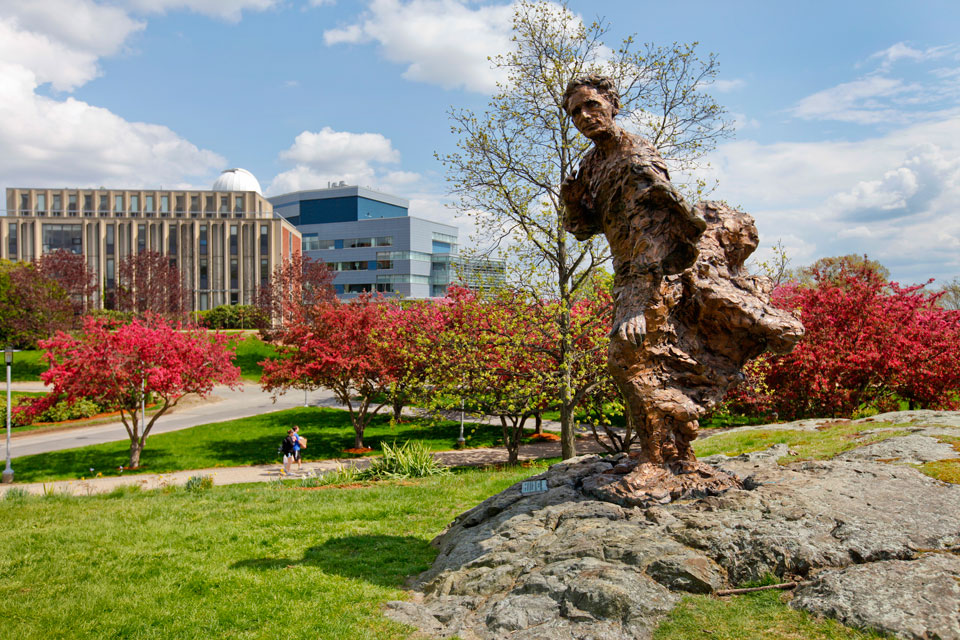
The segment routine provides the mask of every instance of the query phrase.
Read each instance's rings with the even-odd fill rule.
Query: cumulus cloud
[[[742,206],[756,217],[762,244],[768,250],[779,239],[791,238],[787,251],[795,265],[807,264],[822,256],[865,253],[890,268],[894,278],[903,282],[922,282],[928,278],[949,279],[960,274],[960,254],[956,253],[960,236],[960,219],[955,204],[960,198],[960,112],[943,118],[924,122],[858,141],[761,144],[755,141],[738,141],[721,145],[711,159],[710,177],[719,179],[719,189],[714,196]]]
[[[889,99],[914,95],[921,89],[918,84],[905,82],[900,79],[877,76],[873,76],[842,84],[816,93],[801,100],[791,111],[793,115],[806,119],[827,119],[864,124],[874,124],[901,120],[900,111],[890,104]]]
[[[359,133],[336,131],[329,127],[325,127],[318,132],[304,131],[297,136],[289,148],[280,153],[280,159],[296,164],[292,168],[277,175],[267,190],[271,194],[326,187],[328,182],[344,181],[352,185],[368,186],[386,190],[402,188],[419,181],[419,175],[415,173],[388,169],[383,165],[393,165],[399,163],[400,155],[388,138],[378,133]]]
[[[211,151],[200,149],[165,126],[124,120],[108,110],[71,97],[62,98],[45,96],[38,89],[49,84],[54,90],[68,92],[84,85],[99,74],[98,62],[103,57],[120,53],[131,35],[144,28],[144,24],[117,6],[100,4],[89,0],[8,0],[0,5],[0,173],[10,185],[98,186],[189,185],[194,176],[204,176],[204,180],[226,161]]]
[[[124,0],[125,5],[132,10],[147,13],[163,13],[175,10],[185,10],[233,22],[240,21],[243,11],[262,11],[280,5],[279,0]]]
[[[489,92],[505,77],[492,68],[488,58],[509,50],[513,5],[472,5],[455,0],[414,0],[404,3],[399,0],[374,0],[359,22],[323,32],[326,45],[377,43],[387,60],[407,66],[402,76],[410,80],[435,84],[448,88],[465,88],[472,91]]]
[[[724,93],[733,91],[744,87],[747,83],[742,79],[720,79],[713,82],[710,86],[714,91]]]

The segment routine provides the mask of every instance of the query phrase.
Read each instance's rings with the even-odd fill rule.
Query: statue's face
[[[580,86],[574,91],[568,102],[568,112],[572,118],[577,129],[584,135],[594,141],[612,135],[616,128],[613,117],[617,114],[614,106],[605,96],[592,86]]]

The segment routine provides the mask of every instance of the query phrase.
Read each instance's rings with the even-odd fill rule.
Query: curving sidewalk
[[[273,464],[232,467],[220,467],[180,471],[163,474],[142,474],[40,483],[17,483],[9,485],[0,485],[0,497],[13,488],[38,495],[50,494],[85,495],[108,493],[119,487],[137,485],[146,490],[185,484],[190,477],[201,475],[211,476],[215,485],[224,485],[274,481],[281,478],[298,478],[313,473],[318,475],[347,466],[362,468],[370,464],[370,458],[352,458],[305,462],[300,470],[296,469],[289,475],[284,474],[280,463]],[[507,463],[507,451],[502,448],[478,448],[437,452],[433,455],[444,466],[482,466]],[[560,442],[545,442],[521,446],[519,456],[521,460],[527,460],[560,457]],[[602,452],[602,447],[591,438],[582,438],[577,443],[578,454]]]

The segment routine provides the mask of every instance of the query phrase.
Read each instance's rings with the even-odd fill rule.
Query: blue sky
[[[322,187],[334,179],[377,188],[411,199],[411,214],[443,221],[455,221],[446,204],[443,170],[433,155],[454,149],[446,113],[451,106],[483,109],[496,79],[485,58],[508,47],[509,3],[418,0],[5,0],[0,5],[0,186],[208,187],[222,168],[241,166],[256,174],[268,195],[296,189]],[[586,22],[602,16],[610,23],[609,45],[634,32],[640,42],[700,41],[700,51],[718,54],[721,74],[711,91],[737,122],[736,136],[718,146],[701,176],[720,180],[714,196],[742,206],[757,218],[763,253],[780,239],[796,266],[830,255],[865,252],[890,268],[894,278],[906,283],[960,276],[960,35],[960,2],[652,2],[570,2]],[[469,234],[469,220],[459,220],[463,235]]]

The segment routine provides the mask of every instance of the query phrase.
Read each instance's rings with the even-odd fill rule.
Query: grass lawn
[[[308,439],[308,447],[303,453],[304,461],[348,457],[341,451],[354,445],[354,436],[348,413],[342,410],[312,407],[291,409],[225,422],[215,423],[148,437],[141,461],[141,472],[159,473],[188,469],[273,463],[280,460],[277,450],[288,428],[298,423],[302,435]],[[91,468],[106,475],[117,475],[119,466],[129,464],[129,441],[123,441],[17,458],[14,465],[17,482],[34,482],[89,477]],[[438,425],[412,419],[391,428],[388,415],[376,415],[365,433],[364,442],[378,454],[381,440],[390,443],[414,439],[421,440],[432,450],[448,450],[454,448],[459,431],[459,422],[446,421]],[[465,429],[468,447],[499,446],[501,435],[500,426],[472,424]]]
[[[246,380],[254,382],[259,382],[262,372],[262,368],[259,363],[266,359],[276,357],[276,351],[273,346],[264,342],[256,334],[246,334],[243,340],[237,344],[234,364],[241,368],[241,377]]]
[[[427,568],[436,554],[428,543],[453,517],[487,497],[542,469],[535,467],[490,471],[471,470],[444,477],[350,489],[302,490],[267,484],[229,486],[193,493],[180,489],[150,492],[128,490],[95,497],[17,497],[0,501],[0,617],[5,638],[93,640],[135,638],[141,640],[276,639],[398,640],[412,637],[413,630],[387,620],[379,611],[385,601],[407,597],[400,588],[406,578]],[[827,638],[873,638],[831,623],[820,623],[779,603],[778,593],[722,599],[690,597],[660,626],[657,640],[683,640],[700,637],[732,639]]]
[[[13,363],[11,367],[11,380],[15,382],[40,381],[40,374],[47,370],[47,364],[42,360],[43,350],[23,350],[15,353]]]

